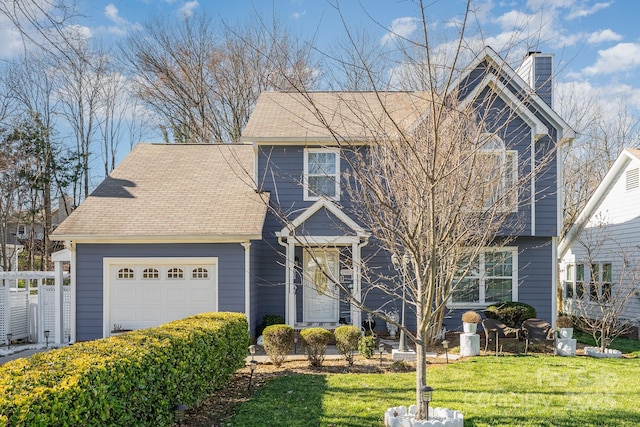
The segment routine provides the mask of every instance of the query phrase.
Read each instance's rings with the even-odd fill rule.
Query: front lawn
[[[637,359],[596,359],[584,357],[520,356],[483,356],[447,365],[433,365],[428,372],[429,384],[435,389],[433,405],[463,411],[466,426],[640,426],[640,389],[637,384],[640,373],[640,364]],[[386,373],[382,374],[292,374],[278,377],[262,388],[224,424],[230,426],[348,426],[383,426],[383,411],[390,406],[413,403],[414,373]]]

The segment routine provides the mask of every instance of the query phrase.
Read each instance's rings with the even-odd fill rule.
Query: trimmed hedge
[[[291,326],[284,324],[268,325],[263,332],[263,340],[264,348],[267,354],[276,366],[281,366],[291,351],[294,341],[294,330]]]
[[[173,425],[173,405],[180,403],[193,407],[197,406],[215,390],[226,383],[234,372],[244,365],[249,338],[246,317],[238,313],[204,313],[154,328],[135,331],[109,338],[80,343],[67,347],[37,354],[25,359],[17,359],[0,367],[0,425],[44,425],[49,426],[72,425],[123,425],[152,426]]]
[[[304,343],[308,359],[311,366],[316,367],[321,366],[324,360],[327,346],[333,335],[329,330],[317,327],[315,328],[310,328],[301,330],[300,335]]]

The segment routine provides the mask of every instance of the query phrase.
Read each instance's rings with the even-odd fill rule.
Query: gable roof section
[[[486,46],[466,68],[467,72],[460,76],[451,87],[458,88],[471,72],[481,66],[483,62],[491,65],[502,74],[509,84],[515,88],[515,93],[500,81],[494,73],[488,73],[478,85],[477,89],[471,92],[471,96],[476,95],[483,89],[488,86],[497,93],[506,92],[500,95],[510,97],[509,106],[520,113],[529,124],[530,117],[535,115],[531,110],[531,105],[559,131],[558,143],[563,143],[573,140],[576,136],[575,132],[529,85],[515,70],[490,47]],[[525,95],[530,106],[518,98]],[[528,110],[528,114],[523,115],[524,110]],[[541,129],[534,130],[537,134]]]
[[[96,189],[52,234],[52,239],[99,242],[133,241],[230,242],[260,239],[267,208],[266,201],[267,195],[256,194],[252,180],[254,165],[252,145],[203,144],[199,145],[169,144],[142,144],[137,145],[122,162]]]
[[[558,245],[558,258],[561,259],[574,241],[576,237],[591,218],[619,179],[631,161],[636,160],[640,161],[640,149],[625,149],[621,153],[603,179],[579,215],[575,222],[570,228],[565,236]]]
[[[359,225],[345,213],[333,202],[325,198],[321,198],[313,204],[278,232],[276,232],[276,236],[281,237],[292,237],[296,235],[296,229],[302,225],[308,220],[323,209],[325,209],[337,218],[352,231],[355,236],[359,238],[368,238],[369,234]],[[307,237],[298,236],[308,241]]]
[[[373,138],[373,133],[391,135],[397,134],[397,127],[403,130],[409,129],[421,116],[428,106],[429,96],[426,92],[312,92],[307,93],[287,92],[262,92],[243,132],[241,142],[278,142],[301,141],[327,143],[346,138],[350,141],[365,142]]]

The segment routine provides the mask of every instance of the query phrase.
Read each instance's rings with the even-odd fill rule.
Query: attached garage
[[[152,327],[199,313],[218,311],[217,258],[104,258],[104,271],[107,276],[104,281],[105,286],[104,295],[108,297],[104,300],[105,328],[105,337],[115,329],[138,329]]]

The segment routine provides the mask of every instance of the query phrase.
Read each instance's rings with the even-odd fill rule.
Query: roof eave
[[[236,243],[262,239],[262,234],[258,232],[254,233],[240,234],[207,234],[187,235],[183,234],[171,235],[108,235],[68,234],[50,235],[51,240],[62,241],[72,241],[78,243],[142,243]]]

